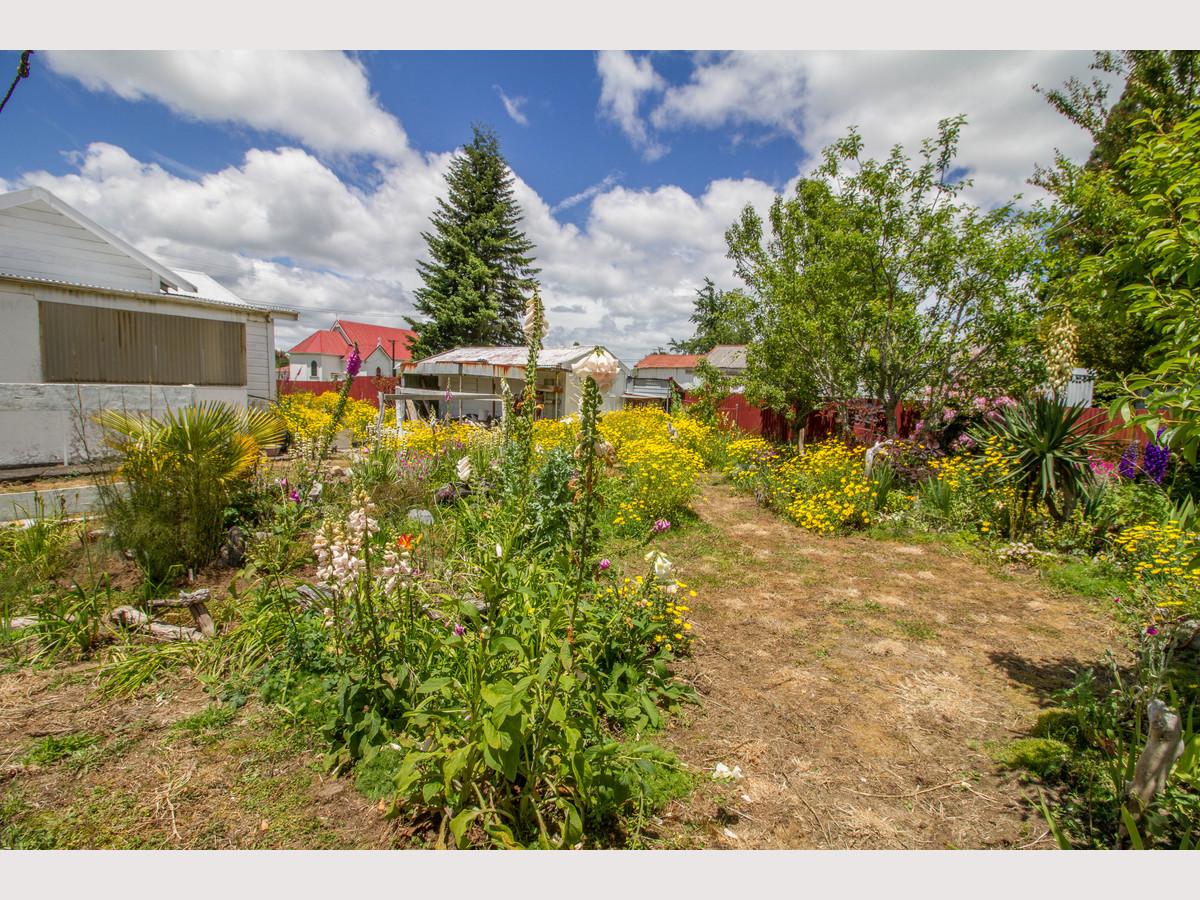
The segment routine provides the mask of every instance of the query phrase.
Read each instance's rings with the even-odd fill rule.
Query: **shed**
[[[222,401],[238,405],[270,402],[274,397],[274,319],[298,319],[298,312],[250,304],[203,273],[167,268],[41,187],[0,194],[0,372],[0,467],[82,462],[100,447],[100,433],[89,417],[102,408],[159,411],[207,401]]]
[[[506,382],[512,397],[518,397],[523,390],[529,349],[524,346],[455,348],[418,361],[401,363],[402,378],[395,395],[385,395],[385,399],[420,401],[437,409],[440,415],[453,415],[480,418],[502,418],[502,383]],[[538,354],[536,391],[543,417],[558,419],[579,412],[582,398],[580,379],[571,374],[571,367],[602,347],[595,345],[575,345],[563,347],[543,347]],[[629,369],[618,360],[617,380],[602,396],[601,411],[621,409],[621,398],[630,375]]]

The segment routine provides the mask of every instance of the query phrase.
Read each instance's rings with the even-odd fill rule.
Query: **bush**
[[[215,402],[168,412],[157,418],[104,410],[95,417],[106,431],[105,442],[123,458],[116,475],[126,483],[118,488],[112,480],[99,486],[105,513],[121,549],[130,549],[153,581],[167,577],[174,566],[191,567],[211,562],[223,541],[225,510],[261,460],[261,447],[278,439],[284,426],[274,414],[263,410],[240,410]]]

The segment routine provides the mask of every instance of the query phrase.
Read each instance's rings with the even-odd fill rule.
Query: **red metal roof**
[[[357,341],[361,355],[365,358],[381,344],[385,352],[391,357],[393,349],[392,341],[395,341],[395,361],[403,361],[411,359],[410,344],[416,337],[416,333],[411,330],[349,321],[340,319],[333,324],[335,330],[340,328],[349,342]]]
[[[339,332],[331,330],[327,331],[323,330],[314,333],[292,348],[289,353],[335,354],[341,357],[349,352],[350,346]]]
[[[693,368],[698,360],[703,354],[650,354],[640,361],[635,368],[639,369],[652,368]]]

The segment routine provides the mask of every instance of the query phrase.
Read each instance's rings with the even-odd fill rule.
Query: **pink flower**
[[[599,561],[599,570],[604,571],[611,567],[611,562],[606,558]]]

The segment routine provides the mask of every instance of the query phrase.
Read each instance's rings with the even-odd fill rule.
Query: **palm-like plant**
[[[1001,418],[988,423],[971,436],[983,443],[992,435],[1000,438],[1002,455],[1009,465],[1009,470],[1002,480],[1016,482],[1022,490],[1023,503],[1020,518],[1024,519],[1025,507],[1032,497],[1045,502],[1052,517],[1059,522],[1065,522],[1074,511],[1081,490],[1094,479],[1088,464],[1090,453],[1102,439],[1078,426],[1085,408],[1070,406],[1062,401],[1039,397],[1007,410]],[[1058,508],[1057,499],[1061,492],[1063,509]]]
[[[122,457],[118,475],[126,482],[125,492],[107,491],[106,506],[119,537],[140,556],[155,577],[162,577],[171,564],[200,565],[214,557],[223,533],[223,513],[236,486],[258,464],[262,446],[282,438],[286,425],[271,411],[234,408],[220,403],[206,403],[168,411],[158,417],[104,409],[93,417],[105,430],[105,443]]]

